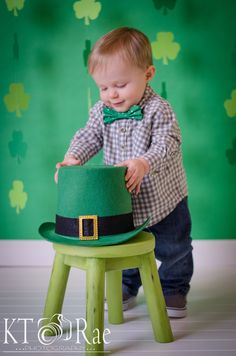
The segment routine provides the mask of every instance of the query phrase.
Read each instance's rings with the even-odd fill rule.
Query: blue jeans
[[[155,237],[156,242],[155,247],[155,256],[161,263],[159,270],[159,275],[164,295],[171,295],[178,294],[187,295],[190,288],[190,281],[193,273],[192,240],[190,236],[191,230],[191,217],[188,207],[187,198],[184,198],[168,216],[156,224],[144,230],[152,233]],[[142,283],[138,269],[123,270],[123,291],[127,294],[135,296],[138,294],[138,290]]]

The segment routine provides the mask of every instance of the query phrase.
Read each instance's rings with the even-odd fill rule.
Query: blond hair
[[[90,54],[88,62],[88,69],[90,74],[93,74],[96,68],[102,66],[106,63],[107,58],[113,55],[117,55],[127,62],[136,65],[142,69],[146,69],[153,64],[152,58],[152,54],[151,45],[146,35],[140,31],[132,28],[126,27],[122,27],[113,30],[100,38],[95,44]]]

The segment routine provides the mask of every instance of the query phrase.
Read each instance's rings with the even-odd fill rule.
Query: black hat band
[[[56,215],[56,223],[55,232],[60,235],[62,235],[74,237],[78,237],[82,240],[89,240],[98,239],[98,236],[106,236],[125,233],[134,230],[135,228],[133,224],[133,212],[114,216],[101,217],[94,215],[79,216],[78,218],[69,218]]]

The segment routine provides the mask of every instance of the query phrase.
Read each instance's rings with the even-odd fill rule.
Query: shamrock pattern
[[[13,158],[17,158],[17,162],[20,163],[21,163],[22,158],[25,158],[27,149],[27,145],[24,141],[23,143],[23,133],[20,131],[14,130],[12,136],[12,141],[8,142],[10,143],[8,144],[10,153]]]
[[[76,18],[80,19],[84,18],[85,25],[89,25],[91,20],[93,20],[97,18],[100,12],[102,7],[100,2],[98,2],[95,0],[81,0],[74,3],[73,8],[74,9]]]
[[[2,0],[0,7],[2,37],[1,76],[1,139],[4,156],[2,170],[6,184],[1,184],[2,211],[6,211],[6,219],[17,213],[22,230],[26,225],[24,219],[31,219],[31,212],[22,214],[28,203],[28,193],[24,187],[26,180],[33,185],[37,176],[43,175],[55,162],[55,158],[63,148],[60,141],[65,142],[77,124],[80,128],[86,120],[87,113],[99,96],[94,83],[88,75],[88,59],[93,45],[100,36],[116,27],[123,26],[137,27],[151,39],[154,63],[157,68],[157,74],[151,84],[161,97],[170,101],[183,129],[183,140],[187,167],[192,174],[191,167],[192,151],[201,164],[206,151],[220,153],[218,166],[226,175],[236,171],[236,139],[235,135],[236,115],[236,42],[233,33],[235,4],[213,8],[208,2],[202,7],[197,1],[153,0],[148,3],[140,2],[117,2],[97,0],[50,1],[44,0]],[[3,226],[2,237],[20,236],[10,225],[8,232]],[[46,197],[50,194],[50,188],[37,184],[38,192],[42,188]],[[24,235],[30,238],[38,228],[32,223],[31,233],[24,230]],[[37,216],[42,212],[42,207],[35,205],[35,212]],[[202,143],[198,143],[197,134],[201,135]],[[37,199],[37,188],[35,194],[33,199]],[[210,162],[212,169],[216,163]],[[96,162],[102,163],[100,158]],[[4,200],[8,206],[4,206]]]
[[[166,14],[167,16],[168,10],[172,10],[175,6],[176,4],[176,0],[153,0],[154,5],[157,10],[159,10],[163,8],[163,12],[165,16]]]
[[[228,116],[228,117],[233,118],[231,117],[236,117],[236,89],[234,89],[231,94],[231,98],[226,100],[225,99],[224,105],[226,112]]]
[[[22,110],[27,110],[29,105],[30,97],[27,93],[25,93],[24,85],[21,83],[11,83],[9,89],[9,94],[5,95],[4,97],[4,101],[6,108],[9,112],[15,112],[17,117],[20,118],[22,115]]]
[[[5,0],[7,8],[9,11],[13,11],[14,16],[18,16],[18,11],[23,9],[25,0]]]
[[[175,60],[180,50],[180,44],[176,42],[174,42],[174,34],[171,32],[158,32],[157,35],[157,40],[151,43],[154,58],[158,60],[162,59],[164,65],[168,65],[168,60]]]
[[[9,192],[9,197],[10,205],[11,207],[16,209],[16,213],[19,214],[20,212],[21,209],[22,211],[25,207],[28,197],[27,193],[25,192],[24,191],[24,186],[23,182],[19,180],[15,180],[14,182],[13,180],[12,188]]]

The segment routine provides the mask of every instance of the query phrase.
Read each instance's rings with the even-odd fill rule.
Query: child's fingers
[[[121,167],[123,166],[127,167],[127,171],[125,176],[125,180],[128,181],[132,175],[132,170],[131,172],[130,164],[129,160],[125,160],[127,161],[123,161],[114,165],[117,167]]]
[[[132,175],[131,171],[129,175],[127,173],[126,177],[127,175],[126,179],[127,183],[126,184],[127,188],[131,187],[137,180],[137,177],[134,171]]]
[[[58,169],[65,166],[78,165],[80,165],[80,161],[75,159],[70,159],[63,161],[56,164],[56,168]]]
[[[127,165],[127,169],[128,168],[126,173],[125,180],[128,181],[131,179],[131,181],[137,178],[137,171],[133,165],[131,165],[133,164],[129,162]]]
[[[61,167],[67,165],[63,162],[60,162],[56,164],[56,169],[59,169]]]
[[[139,183],[138,179],[135,179],[131,185],[128,186],[130,187],[127,187],[129,191],[129,192],[133,192],[135,190]]]

